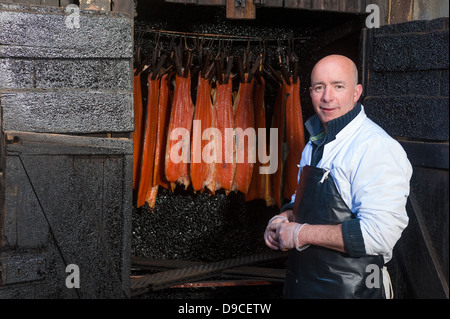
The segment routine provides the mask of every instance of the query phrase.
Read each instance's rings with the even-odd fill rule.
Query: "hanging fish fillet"
[[[141,77],[141,73],[133,76],[133,83],[134,105],[134,131],[132,135],[133,143],[133,190],[137,192],[139,180],[141,157],[141,151],[143,136],[143,105],[142,98]]]
[[[246,132],[247,128],[254,129],[253,93],[254,80],[253,78],[248,82],[240,82],[238,93],[234,102],[233,108],[236,137],[236,164],[235,173],[232,190],[239,191],[245,194],[247,193],[251,181],[256,154],[256,140],[254,139],[255,135],[253,133],[253,141],[252,138],[252,134],[247,135],[249,138],[245,137],[245,133],[250,133],[251,129]]]
[[[170,185],[166,178],[164,169],[166,145],[167,141],[167,130],[169,126],[172,97],[171,85],[168,79],[168,74],[164,74],[161,78],[160,85],[160,89],[158,111],[157,138],[155,153],[155,158],[154,175],[153,184],[168,189]]]
[[[169,183],[165,177],[164,166],[165,150],[167,139],[167,129],[169,125],[169,120],[171,101],[170,83],[167,81],[168,75],[164,74],[161,78],[160,83],[159,96],[157,112],[157,120],[156,139],[155,152],[152,187],[147,192],[145,201],[146,201],[152,210],[155,206],[158,189],[160,186],[167,189],[169,188]]]
[[[272,127],[278,129],[277,134],[278,140],[277,147],[278,165],[277,169],[275,173],[271,175],[272,185],[272,191],[275,202],[278,207],[281,208],[282,199],[284,162],[283,159],[283,150],[285,151],[284,145],[285,127],[285,121],[286,99],[285,90],[286,85],[283,81],[279,86],[275,103],[273,116],[272,121]]]
[[[214,113],[214,109],[211,100],[211,85],[208,79],[200,72],[198,78],[197,95],[194,116],[194,122],[191,146],[191,153],[190,176],[194,191],[201,191],[206,187],[211,193],[215,194],[215,169],[216,161],[215,156],[216,148],[213,144],[218,142],[215,138],[210,136],[207,130],[215,128]],[[203,137],[204,131],[206,135]]]
[[[266,134],[266,122],[264,98],[265,82],[263,77],[259,77],[260,78],[254,82],[256,82],[254,90],[254,110],[255,128],[257,136],[257,147],[260,147],[258,139],[264,138],[265,141],[265,136],[263,137],[259,136],[260,128],[264,128],[264,134]],[[262,164],[259,160],[259,156],[257,156],[255,164],[253,169],[253,173],[251,183],[248,192],[245,197],[245,201],[249,201],[257,199],[266,199],[266,180],[267,174],[263,174],[259,171]]]
[[[186,190],[190,183],[189,171],[190,151],[190,134],[192,127],[192,123],[194,111],[194,106],[191,97],[191,82],[190,73],[185,77],[176,75],[174,96],[170,118],[169,128],[165,154],[165,173],[167,179],[170,183],[173,191],[176,183],[184,185]]]
[[[298,166],[305,144],[305,139],[303,125],[302,111],[300,97],[300,81],[298,77],[294,79],[290,77],[290,83],[286,85],[286,143],[287,141],[289,151],[284,165],[284,198],[290,199],[296,190],[297,188]]]
[[[140,175],[137,202],[137,207],[141,207],[145,204],[147,193],[150,192],[153,185],[153,178],[155,154],[157,124],[160,78],[158,77],[153,77],[153,73],[150,73],[148,77],[148,97],[146,114],[145,119],[145,128]]]
[[[233,114],[232,91],[232,81],[231,81],[221,83],[217,82],[214,101],[214,105],[216,118],[216,126],[221,135],[221,148],[221,158],[218,158],[216,166],[216,190],[221,188],[225,190],[226,194],[232,189],[235,167],[235,142],[233,134],[234,125]]]

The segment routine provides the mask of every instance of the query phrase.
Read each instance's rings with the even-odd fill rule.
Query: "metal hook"
[[[161,34],[159,31],[155,36],[155,50],[157,49],[160,39]]]
[[[184,37],[184,44],[186,51],[190,52],[194,51],[195,47],[195,44],[192,49],[188,47],[187,42],[187,38],[185,34]]]

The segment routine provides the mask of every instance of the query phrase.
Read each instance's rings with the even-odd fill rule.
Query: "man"
[[[387,298],[389,292],[382,283],[387,280],[387,272],[384,266],[392,257],[392,250],[408,223],[408,217],[405,209],[412,169],[405,153],[400,145],[365,115],[364,108],[358,101],[362,92],[362,87],[358,82],[357,66],[349,59],[339,55],[330,55],[321,60],[312,68],[310,94],[316,115],[305,123],[311,137],[302,154],[299,167],[299,186],[290,203],[282,207],[280,214],[273,217],[269,222],[264,236],[267,246],[273,249],[289,250],[285,289],[285,298]]]

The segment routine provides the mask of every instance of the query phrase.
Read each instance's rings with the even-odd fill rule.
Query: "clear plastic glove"
[[[289,222],[287,223],[282,223],[277,229],[276,233],[276,237],[278,242],[278,246],[282,251],[286,251],[295,248],[300,251],[308,247],[310,245],[306,245],[302,247],[299,247],[299,243],[298,239],[299,233],[302,227],[307,224],[302,224],[294,222]]]
[[[270,219],[266,228],[264,235],[265,242],[268,247],[274,250],[280,250],[277,232],[277,230],[281,224],[289,222],[287,218],[287,217],[280,215],[276,215]]]

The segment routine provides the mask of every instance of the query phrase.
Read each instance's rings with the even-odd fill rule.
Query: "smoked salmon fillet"
[[[252,129],[254,133],[254,121],[253,98],[254,79],[251,79],[250,82],[245,81],[240,83],[237,95],[233,107],[235,129],[236,147],[236,158],[235,173],[233,183],[232,190],[241,192],[245,195],[248,191],[253,173],[253,169],[256,158],[256,143],[255,134],[250,134]],[[251,130],[246,131],[249,127]]]
[[[257,142],[261,138],[263,138],[265,142],[266,137],[261,137],[259,136],[260,128],[264,129],[264,134],[266,134],[266,125],[265,106],[264,101],[265,81],[261,76],[256,82],[254,90],[254,118],[255,128],[257,136]],[[246,201],[249,201],[257,199],[265,199],[266,195],[266,180],[267,174],[262,174],[259,170],[262,164],[259,160],[259,156],[258,155],[254,167],[250,186],[245,198]],[[261,146],[257,143],[257,147]]]
[[[165,176],[165,155],[167,139],[168,130],[170,119],[170,115],[172,99],[172,94],[171,85],[168,79],[168,73],[161,76],[158,112],[157,137],[155,152],[155,163],[153,179],[153,184],[168,189],[170,185]]]
[[[134,105],[134,131],[132,135],[133,143],[133,190],[137,192],[140,174],[141,152],[143,136],[143,128],[142,130],[143,122],[143,105],[142,96],[141,77],[141,73],[133,76],[133,83]]]
[[[217,158],[216,169],[216,190],[222,188],[227,195],[232,188],[235,170],[235,140],[233,134],[234,125],[232,95],[232,81],[220,83],[217,81],[214,101],[214,105],[216,118],[216,127],[221,135],[221,140],[217,142],[221,143],[221,158]]]
[[[145,128],[140,175],[139,185],[138,189],[137,206],[139,208],[145,204],[147,193],[150,192],[153,185],[153,178],[155,154],[157,124],[160,78],[158,77],[152,78],[153,73],[150,73],[148,77],[148,93],[147,108],[145,118]]]
[[[294,79],[290,76],[290,84],[286,84],[285,88],[286,96],[286,111],[285,109],[286,117],[286,143],[287,141],[289,151],[284,166],[284,198],[290,199],[297,189],[298,177],[298,173],[299,169],[297,165],[299,164],[302,153],[305,146],[305,137],[304,133],[302,111],[300,97],[300,81],[298,77]]]
[[[165,174],[167,179],[171,184],[171,189],[174,190],[177,183],[183,185],[186,190],[190,183],[189,169],[190,153],[190,133],[192,128],[194,109],[194,105],[191,98],[191,80],[189,72],[185,78],[176,73],[175,88],[172,107],[170,118],[168,136],[165,154]]]
[[[283,151],[285,123],[286,97],[285,93],[286,87],[284,81],[279,86],[276,98],[272,120],[272,127],[277,129],[277,153],[278,159],[277,161],[278,165],[277,169],[275,173],[271,175],[272,185],[272,189],[273,197],[277,206],[280,208],[282,203],[283,177],[284,164],[283,159]]]
[[[171,103],[171,95],[170,84],[168,81],[168,74],[163,74],[160,81],[159,97],[157,113],[157,122],[156,139],[155,152],[152,187],[147,192],[145,201],[148,203],[149,207],[153,210],[155,205],[159,186],[168,189],[170,185],[165,176],[164,168],[165,150],[167,139],[167,129],[169,125],[169,119]]]
[[[207,130],[215,128],[214,117],[214,110],[211,98],[211,84],[208,79],[203,76],[202,72],[200,72],[198,78],[197,95],[194,116],[194,121],[191,145],[191,154],[190,175],[191,181],[194,191],[202,191],[206,187],[213,195],[215,192],[215,169],[216,161],[215,157],[216,147],[212,144],[217,143],[216,138],[210,136]]]

